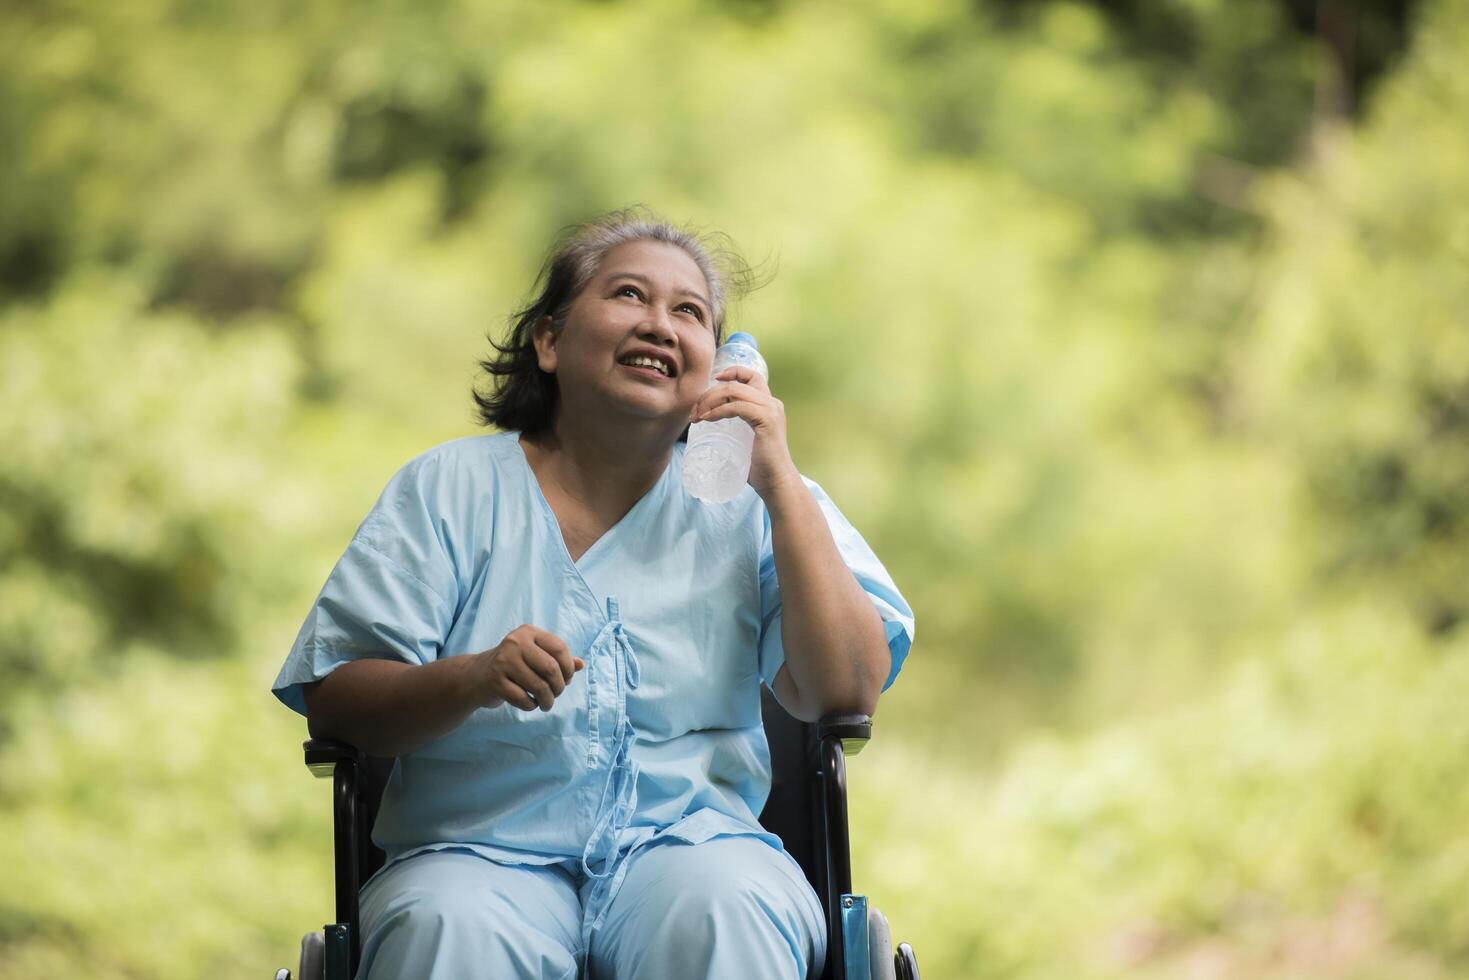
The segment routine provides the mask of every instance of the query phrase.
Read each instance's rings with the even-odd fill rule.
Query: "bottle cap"
[[[751,334],[744,332],[736,332],[728,337],[725,343],[730,344],[740,343],[758,350],[758,344],[755,338]]]

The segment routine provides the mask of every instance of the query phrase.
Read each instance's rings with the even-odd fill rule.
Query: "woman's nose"
[[[640,326],[639,331],[641,337],[661,344],[672,344],[677,336],[667,312],[653,311]]]

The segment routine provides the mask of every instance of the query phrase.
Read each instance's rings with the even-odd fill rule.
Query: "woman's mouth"
[[[640,374],[666,379],[671,378],[672,372],[668,365],[656,358],[642,355],[635,355],[620,359],[619,363],[632,369]]]

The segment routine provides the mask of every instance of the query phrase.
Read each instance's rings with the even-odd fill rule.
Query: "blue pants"
[[[825,922],[819,901],[794,861],[756,838],[720,837],[697,844],[669,841],[645,846],[623,859],[632,863],[588,949],[581,949],[583,902],[592,882],[562,866],[502,865],[465,851],[439,851],[417,855],[388,866],[368,883],[361,895],[363,954],[360,979],[415,978],[426,980],[469,980],[473,978],[590,978],[594,980],[680,980],[696,978],[800,978],[819,975],[826,952]]]

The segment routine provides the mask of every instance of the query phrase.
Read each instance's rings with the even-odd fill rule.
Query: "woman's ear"
[[[533,328],[532,341],[536,350],[538,365],[542,372],[554,374],[556,369],[556,346],[559,339],[559,333],[553,320],[548,314],[538,320]]]

